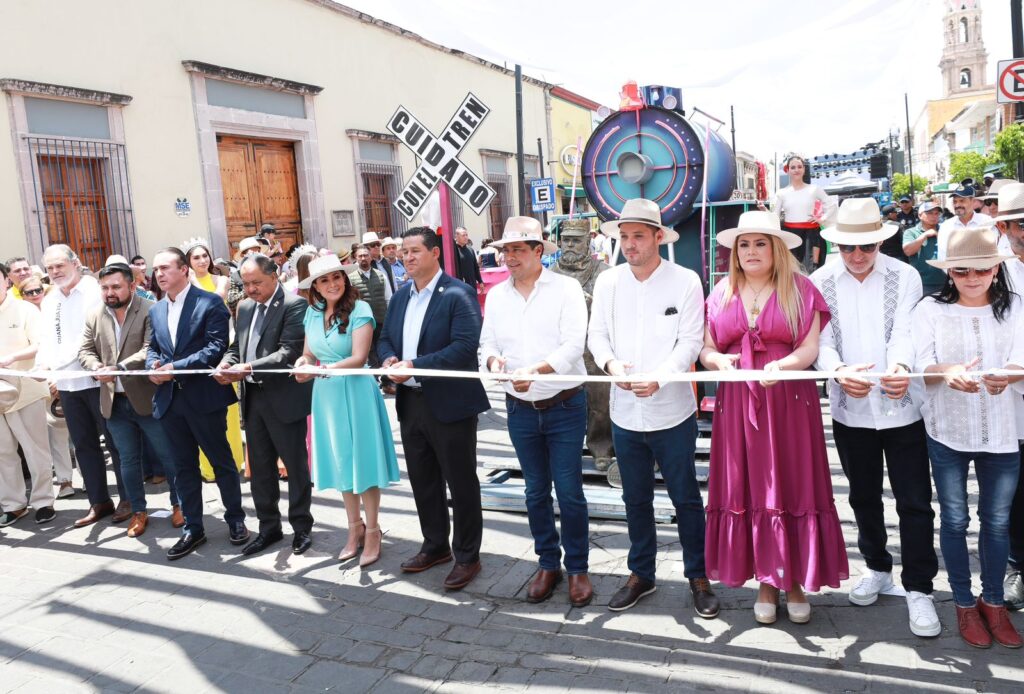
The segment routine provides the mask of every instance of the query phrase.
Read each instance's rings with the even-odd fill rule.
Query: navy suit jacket
[[[418,342],[417,357],[412,361],[415,368],[467,371],[478,371],[477,354],[482,324],[479,304],[474,291],[467,284],[442,273],[428,304]],[[416,380],[422,384],[424,395],[435,417],[442,422],[451,423],[476,415],[491,408],[485,390],[480,380],[457,378],[425,378]],[[382,362],[392,356],[403,359],[403,331],[406,311],[414,283],[409,282],[395,293],[390,302],[377,348],[379,358]],[[405,388],[399,386],[396,407],[399,419],[403,417]]]
[[[228,346],[230,315],[222,299],[215,294],[191,285],[188,291],[177,328],[175,345],[172,347],[168,325],[169,300],[165,297],[151,307],[149,312],[152,334],[147,353],[146,368],[151,370],[158,361],[161,365],[172,364],[176,370],[216,368],[220,364]],[[184,398],[190,410],[203,414],[215,412],[238,401],[234,389],[229,385],[221,385],[208,375],[182,375],[158,386],[153,398],[153,416],[158,419],[167,413],[174,397]]]

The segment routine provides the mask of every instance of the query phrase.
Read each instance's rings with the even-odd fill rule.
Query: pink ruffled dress
[[[720,383],[717,394],[712,438],[708,494],[705,557],[708,577],[730,586],[739,586],[752,578],[787,591],[796,583],[813,592],[824,585],[835,587],[850,576],[845,544],[834,502],[818,392],[814,380],[780,382],[767,389],[756,382]],[[788,356],[809,332],[816,313],[823,328],[831,317],[824,298],[809,280],[801,275],[795,279],[803,304],[803,321],[795,341],[773,294],[751,330],[741,301],[736,297],[723,306],[724,281],[718,284],[707,301],[707,322],[712,337],[720,353],[740,354],[739,369],[760,369],[768,362]]]

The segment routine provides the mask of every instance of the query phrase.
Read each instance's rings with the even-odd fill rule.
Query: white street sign
[[[998,61],[997,73],[997,102],[1003,104],[1010,104],[1024,101],[1024,59]]]

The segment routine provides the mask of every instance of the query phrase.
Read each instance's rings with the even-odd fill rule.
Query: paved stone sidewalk
[[[83,493],[58,504],[58,520],[44,527],[25,520],[0,531],[0,690],[22,692],[130,691],[149,692],[360,692],[469,691],[477,689],[627,691],[857,691],[1024,691],[1024,654],[996,646],[984,652],[969,648],[957,635],[950,593],[941,571],[936,599],[945,630],[937,639],[918,639],[908,632],[904,599],[887,596],[869,608],[854,608],[845,598],[854,578],[840,589],[814,595],[811,624],[759,627],[751,617],[755,586],[718,590],[725,608],[718,620],[704,621],[693,613],[673,526],[659,527],[659,590],[630,612],[612,613],[604,605],[626,576],[627,537],[622,522],[594,522],[591,527],[591,568],[598,597],[587,609],[570,609],[564,583],[548,603],[537,606],[524,603],[524,586],[536,567],[525,516],[486,511],[482,575],[464,592],[444,593],[444,567],[413,576],[400,574],[399,563],[418,549],[419,532],[408,480],[401,483],[385,492],[381,525],[386,531],[382,560],[368,571],[334,560],[344,541],[344,515],[338,493],[316,493],[314,548],[303,557],[293,557],[287,541],[258,557],[242,560],[228,539],[214,485],[206,485],[209,542],[194,555],[171,564],[163,556],[177,536],[166,519],[154,519],[144,537],[134,541],[108,522],[76,531],[70,524],[87,508]],[[481,457],[512,455],[499,408],[481,418]],[[861,567],[845,482],[836,462],[833,479],[855,576]],[[166,489],[149,497],[153,507],[167,506]],[[890,524],[896,530],[892,499],[887,501]]]

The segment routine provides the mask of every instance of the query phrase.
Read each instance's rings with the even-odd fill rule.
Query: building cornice
[[[314,96],[323,91],[323,87],[299,82],[221,66],[195,60],[185,60],[181,63],[187,71],[201,74],[207,77],[281,91]]]
[[[62,85],[58,85],[13,78],[2,78],[0,82],[0,90],[5,92],[77,101],[101,105],[116,105],[121,106],[129,104],[133,97],[127,95],[109,92]]]

